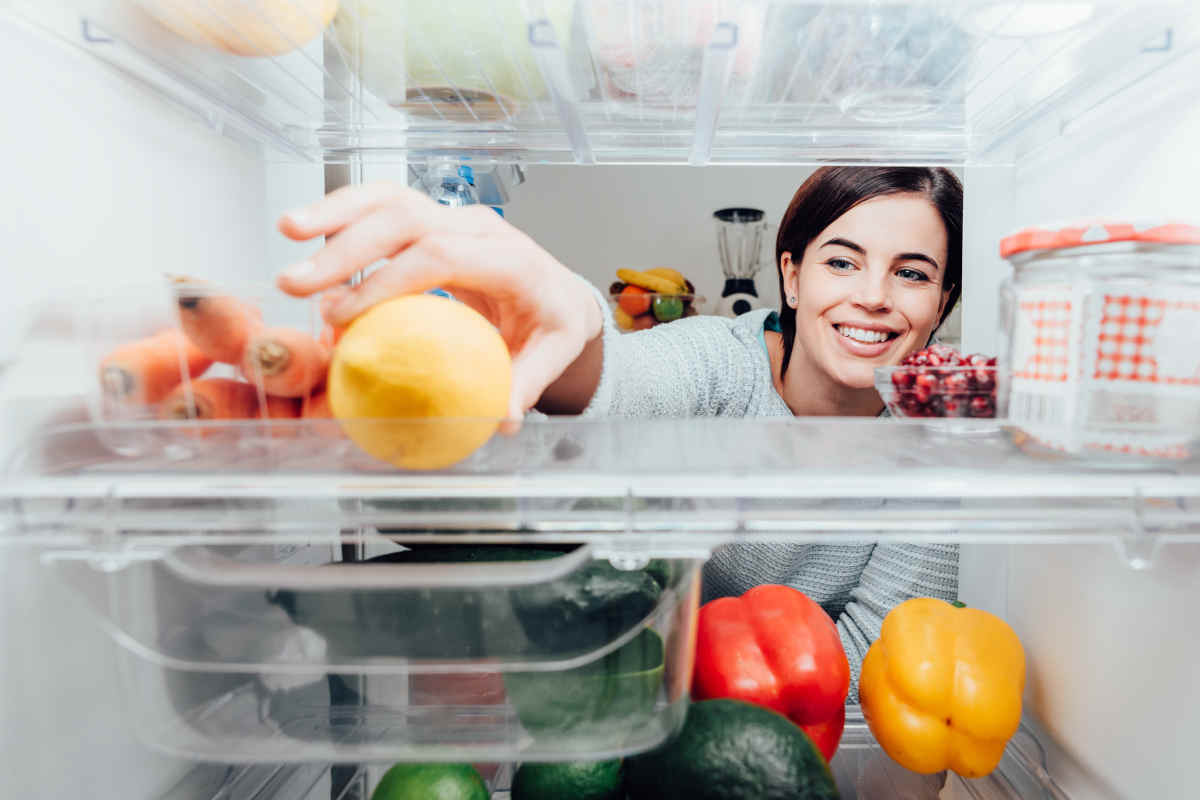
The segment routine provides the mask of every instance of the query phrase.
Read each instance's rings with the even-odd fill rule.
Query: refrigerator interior
[[[454,91],[406,91],[435,57],[421,52],[399,67],[373,61],[386,48],[363,38],[396,30],[357,25],[350,1],[345,28],[283,56],[244,59],[185,43],[130,4],[82,0],[68,4],[0,3],[9,105],[29,115],[2,130],[10,183],[0,221],[11,249],[0,348],[6,415],[0,425],[7,500],[54,471],[31,467],[25,435],[73,405],[85,364],[69,332],[72,310],[54,299],[174,272],[266,286],[272,272],[308,252],[272,231],[279,213],[322,194],[328,182],[409,178],[428,159],[448,154],[527,165],[525,184],[511,188],[507,218],[601,287],[659,231],[691,229],[713,259],[699,269],[708,295],[719,291],[709,220],[670,197],[673,171],[685,182],[719,171],[713,193],[778,210],[813,165],[826,162],[943,164],[958,170],[966,186],[965,285],[960,337],[967,351],[996,351],[996,297],[1008,269],[996,252],[1000,237],[1026,224],[1085,217],[1200,218],[1192,147],[1199,134],[1195,11],[1189,3],[898,3],[864,34],[862,3],[709,3],[645,5],[663,13],[639,17],[626,4],[580,3],[572,16],[554,2],[497,5],[503,57],[514,60],[518,90],[485,99],[490,61],[447,79]],[[896,425],[887,447],[915,454],[933,488],[946,469],[971,510],[945,525],[942,508],[893,519],[851,514],[817,492],[772,510],[769,489],[755,508],[749,486],[770,459],[747,456],[745,483],[690,511],[634,427],[575,432],[592,449],[579,471],[601,499],[648,475],[668,505],[620,518],[657,557],[702,558],[703,537],[670,536],[685,521],[712,520],[712,541],[756,519],[763,534],[810,542],[848,515],[847,530],[901,533],[918,522],[961,544],[961,599],[1002,615],[1019,632],[1028,654],[1027,722],[1002,771],[1008,787],[953,782],[942,796],[976,796],[1187,797],[1200,790],[1185,766],[1200,729],[1182,710],[1200,701],[1199,642],[1186,634],[1197,595],[1196,465],[1083,478],[1001,459],[972,464],[978,451],[960,442],[934,448],[912,426]],[[41,530],[36,545],[0,547],[5,719],[3,797],[67,792],[85,774],[109,796],[185,798],[363,796],[387,763],[379,752],[364,767],[305,757],[236,765],[196,764],[194,753],[162,754],[136,741],[127,721],[139,705],[114,691],[138,661],[110,638],[130,635],[118,620],[105,629],[64,591],[44,555],[62,544]],[[442,488],[503,475],[516,463],[533,486],[576,502],[584,496],[552,454],[559,435],[534,428],[518,462],[508,453],[449,477]],[[104,505],[104,494],[137,495],[102,456],[67,489],[41,484],[48,497],[77,492],[70,514],[51,504],[44,517],[86,531],[98,508],[135,530],[136,506]],[[202,501],[191,524],[222,527],[221,486],[195,461],[150,492]],[[289,492],[329,502],[304,511],[332,530],[343,520],[338,504],[363,494],[326,492],[320,471],[299,469]],[[550,536],[583,519],[532,493],[519,504],[520,529]],[[865,444],[861,461],[898,501],[941,491],[889,472],[883,444]],[[873,753],[864,724],[852,720],[839,767],[851,782],[863,780]],[[585,537],[600,559],[630,555],[599,513]],[[724,484],[728,475],[696,444],[689,486]],[[85,560],[66,564],[111,594],[122,580]],[[256,481],[252,462],[240,487],[270,503],[280,498],[279,482]],[[772,458],[815,478],[822,469],[777,442]],[[901,72],[846,69],[870,61],[872,48],[900,58]],[[831,477],[849,497],[873,495],[846,467]],[[1174,500],[1183,511],[1156,517],[1139,504],[1144,497]],[[15,543],[30,521],[5,506],[2,520]],[[450,13],[471,30],[474,6],[452,3]],[[612,52],[633,30],[633,67]],[[433,526],[489,507],[454,505]],[[282,526],[299,517],[274,506],[261,519]],[[405,518],[402,510],[363,520],[379,526]],[[421,482],[400,483],[414,501],[425,496]],[[616,465],[631,452],[645,453],[632,471]],[[828,434],[863,439],[851,424]],[[759,286],[776,293],[768,266]],[[626,232],[624,249],[603,242]]]

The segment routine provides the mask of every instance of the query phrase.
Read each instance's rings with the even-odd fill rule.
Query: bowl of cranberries
[[[993,419],[997,416],[998,376],[996,358],[978,354],[966,355],[947,345],[935,344],[909,354],[898,366],[875,368],[875,386],[893,416],[909,418],[972,418]]]

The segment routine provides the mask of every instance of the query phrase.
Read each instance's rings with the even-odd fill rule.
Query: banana
[[[656,267],[645,271],[646,274],[664,278],[675,283],[680,293],[686,291],[687,281],[681,273],[673,269],[665,267]]]
[[[641,271],[621,268],[616,271],[617,277],[625,282],[652,292],[663,294],[678,294],[682,292],[682,287],[669,279]]]

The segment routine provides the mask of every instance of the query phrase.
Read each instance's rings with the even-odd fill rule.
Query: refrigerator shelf
[[[1200,463],[1195,432],[1179,432],[1179,458],[1155,460],[1110,453],[1102,460],[1075,458],[1029,448],[1022,431],[989,420],[797,419],[582,420],[571,419],[528,420],[517,435],[498,435],[460,464],[438,472],[405,472],[371,458],[338,435],[334,420],[209,423],[74,424],[37,429],[7,455],[0,498],[9,543],[46,543],[119,562],[198,541],[306,541],[318,535],[352,542],[378,529],[397,541],[589,542],[600,557],[702,557],[726,541],[844,541],[863,538],[961,542],[1060,542],[1115,541],[1150,550],[1160,541],[1200,541]],[[379,421],[380,432],[431,422]]]
[[[996,771],[984,779],[967,780],[952,773],[922,776],[909,772],[890,760],[876,744],[857,706],[849,708],[842,743],[831,764],[842,800],[888,800],[900,796],[914,800],[1061,800],[1068,798],[1047,770],[1042,747],[1029,725],[1021,725]],[[208,764],[195,767],[158,800],[365,800],[388,764],[338,765],[315,763],[298,765],[263,764],[247,766]],[[494,800],[508,800],[511,778],[519,764],[480,765]]]
[[[1129,6],[1106,0],[1088,3],[915,0],[877,4],[858,0],[719,2],[715,0],[560,0],[387,4],[370,0],[343,0],[324,36],[309,40],[286,25],[313,13],[313,3],[300,0],[245,5],[246,9],[273,8],[278,16],[230,18],[229,7],[210,0],[64,0],[49,4],[12,0],[12,7],[200,114],[207,123],[265,145],[286,158],[329,162],[462,155],[484,160],[565,163],[805,163],[822,162],[1009,163],[1024,151],[1009,145],[1024,132],[1051,138],[1087,115],[1093,107],[1194,49],[1196,9],[1186,0],[1161,0]]]

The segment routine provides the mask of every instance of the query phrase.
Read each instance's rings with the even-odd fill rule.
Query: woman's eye
[[[925,273],[919,270],[912,268],[902,268],[897,273],[902,279],[922,282],[930,280]]]
[[[854,263],[846,259],[838,258],[832,258],[825,263],[837,270],[849,270],[855,267]]]

